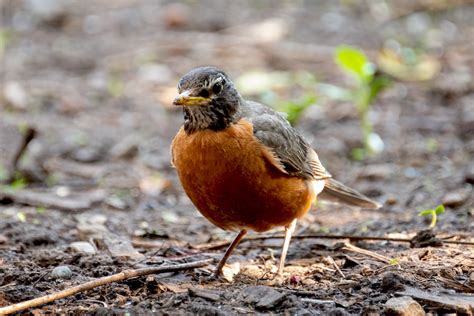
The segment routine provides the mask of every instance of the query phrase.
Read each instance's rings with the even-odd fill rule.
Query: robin
[[[174,105],[183,107],[184,123],[171,144],[172,161],[185,191],[198,210],[211,222],[222,229],[239,232],[220,261],[215,272],[216,276],[220,275],[225,264],[232,252],[249,230],[263,232],[278,227],[285,227],[285,237],[279,265],[278,275],[282,274],[288,248],[297,220],[305,215],[318,196],[358,207],[376,209],[381,205],[358,192],[333,179],[321,163],[316,153],[299,133],[289,123],[283,114],[261,104],[243,99],[228,76],[220,69],[213,67],[200,67],[192,70],[181,78],[178,85],[179,94],[174,100]]]

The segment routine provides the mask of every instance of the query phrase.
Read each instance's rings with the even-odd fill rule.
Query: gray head
[[[173,104],[179,106],[183,106],[185,119],[184,128],[187,133],[191,133],[195,131],[205,129],[218,130],[226,128],[236,120],[236,115],[240,106],[242,99],[231,81],[225,73],[217,68],[213,67],[201,67],[192,70],[182,77],[178,84],[178,90],[179,94],[175,99]]]

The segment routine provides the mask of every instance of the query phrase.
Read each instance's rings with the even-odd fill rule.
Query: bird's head
[[[183,106],[185,115],[185,129],[189,132],[207,128],[217,130],[225,128],[234,121],[235,116],[242,101],[242,98],[235,88],[232,82],[224,72],[214,67],[201,67],[192,70],[182,77],[178,84],[178,94],[172,103],[177,106]]]

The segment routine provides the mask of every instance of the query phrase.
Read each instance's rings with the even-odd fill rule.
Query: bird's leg
[[[285,237],[279,265],[278,274],[280,277],[283,273],[283,269],[285,264],[285,261],[291,238],[296,226],[297,219],[294,219],[289,225],[285,227]]]
[[[223,257],[220,261],[215,271],[214,275],[217,277],[221,275],[222,274],[222,270],[226,262],[230,256],[233,251],[240,242],[247,232],[247,230],[241,230],[239,233],[232,242],[227,249]]]

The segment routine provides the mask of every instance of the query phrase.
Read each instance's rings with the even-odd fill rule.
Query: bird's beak
[[[210,100],[211,99],[198,96],[191,96],[191,91],[187,90],[176,96],[176,97],[173,102],[173,105],[180,106],[204,106],[209,105]]]

